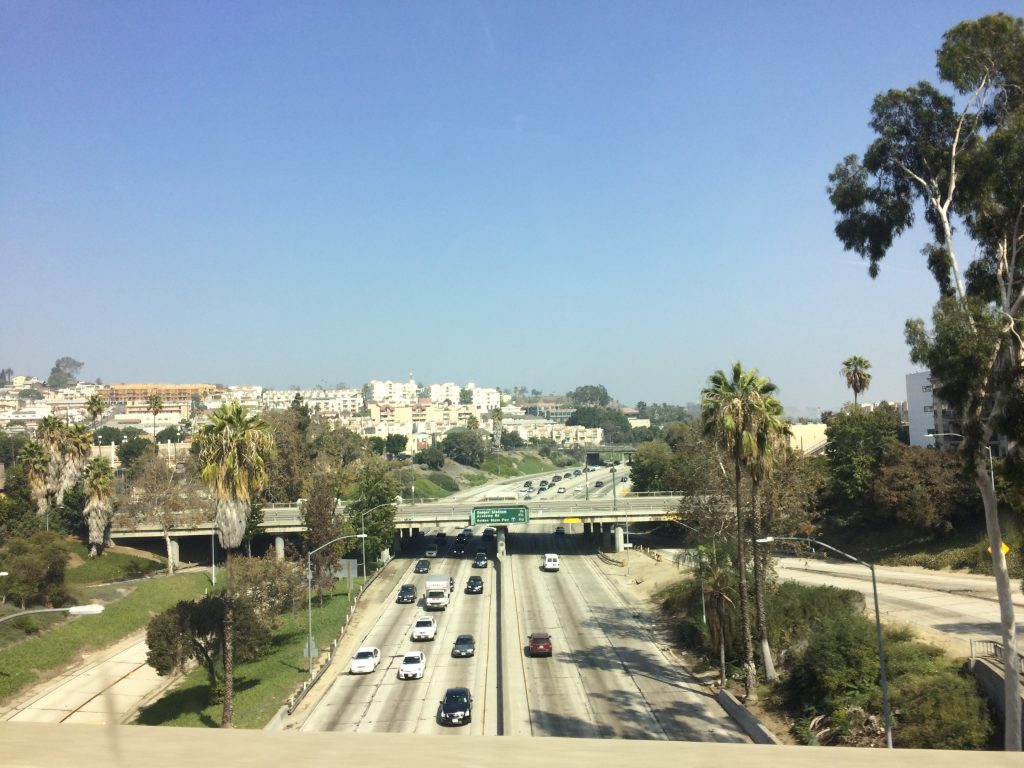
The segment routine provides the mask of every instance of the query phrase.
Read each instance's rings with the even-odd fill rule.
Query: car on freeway
[[[374,672],[379,664],[380,656],[380,652],[378,648],[370,646],[366,646],[358,648],[351,660],[350,667],[350,674],[366,674]]]
[[[552,477],[551,482],[553,483],[557,483],[561,481],[562,480],[562,476],[557,474]]]
[[[553,652],[551,639],[549,633],[545,632],[535,632],[528,636],[529,648],[529,654],[531,657],[542,656],[551,656]]]
[[[418,651],[407,651],[403,655],[397,674],[398,679],[419,679],[423,677],[425,669],[425,654]]]
[[[455,687],[447,689],[440,705],[439,720],[444,725],[462,725],[471,722],[472,706],[472,697],[468,689],[464,687]]]
[[[439,549],[437,544],[432,544],[427,547],[425,554],[429,558],[436,558],[438,555]]]
[[[451,655],[454,657],[470,657],[475,655],[475,641],[473,636],[468,634],[463,634],[457,636],[452,649]]]
[[[416,587],[412,584],[403,584],[400,589],[395,602],[404,604],[415,603],[417,596]]]
[[[411,639],[414,641],[434,640],[436,635],[436,622],[434,618],[429,616],[420,616],[416,621],[411,634]]]
[[[629,481],[629,475],[625,475],[620,478],[620,483],[625,483]]]
[[[425,559],[421,559],[417,561],[414,570],[414,572],[418,574],[428,573],[430,569],[430,562]]]
[[[565,530],[564,526],[560,525],[559,525],[555,527],[554,533],[557,535],[564,535],[566,531]]]
[[[435,539],[439,546],[445,543],[447,539],[447,532],[441,531],[437,533]]]
[[[581,476],[582,473],[580,469],[577,469],[573,471],[573,477],[577,477]]]
[[[484,584],[482,577],[477,575],[473,575],[468,578],[465,589],[465,592],[469,594],[480,594],[483,592]]]
[[[560,494],[564,494],[567,492],[566,487],[562,486],[564,487],[559,487],[557,493]]]
[[[474,559],[472,566],[476,568],[487,568],[487,557],[486,552],[480,551],[475,554]]]
[[[473,529],[469,527],[463,529],[462,534],[467,540],[473,536]]]
[[[595,488],[599,488],[603,487],[604,483],[600,480],[595,482]]]
[[[451,552],[452,556],[461,556],[465,554],[465,547],[464,543],[460,542],[456,542],[453,546]]]
[[[532,480],[525,480],[523,484],[524,486],[525,487],[530,488],[534,485],[533,484]]]

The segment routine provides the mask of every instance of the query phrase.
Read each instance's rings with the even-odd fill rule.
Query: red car
[[[536,656],[551,656],[553,652],[550,635],[545,632],[534,632],[529,637],[529,654],[531,657]]]

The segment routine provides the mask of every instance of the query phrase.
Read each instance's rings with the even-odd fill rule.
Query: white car
[[[416,621],[412,631],[411,638],[413,641],[424,640],[434,640],[436,633],[436,622],[434,618],[429,616],[420,616]]]
[[[419,679],[423,677],[425,668],[425,654],[418,651],[406,651],[403,656],[397,674],[398,679]]]
[[[352,659],[350,666],[350,674],[365,674],[374,672],[379,664],[380,658],[380,652],[378,648],[370,646],[366,646],[358,649]]]
[[[557,493],[560,494],[565,494],[566,492],[566,488],[564,487],[559,487]]]
[[[425,553],[427,557],[436,558],[438,555],[438,546],[435,544],[431,544],[433,545],[428,546]]]

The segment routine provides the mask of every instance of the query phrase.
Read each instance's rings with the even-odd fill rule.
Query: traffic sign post
[[[471,511],[471,525],[485,524],[529,523],[529,514],[527,506],[488,506],[486,507],[473,507]]]

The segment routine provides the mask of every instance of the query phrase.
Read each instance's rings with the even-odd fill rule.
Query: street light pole
[[[315,649],[315,643],[312,632],[311,609],[311,585],[312,581],[311,556],[334,543],[345,539],[358,538],[365,539],[365,533],[360,534],[346,535],[334,539],[307,553],[307,606],[308,628],[307,646],[308,664],[308,672],[312,677],[312,671],[313,657]]]
[[[616,496],[615,471],[615,467],[614,464],[611,468],[612,497],[613,507],[613,511],[617,510],[616,509]]]
[[[71,615],[94,615],[102,613],[106,607],[101,604],[87,604],[58,608],[49,608],[31,609],[17,612],[0,618],[0,623],[31,614],[58,612],[65,612]],[[7,572],[1,572],[0,575],[7,575]]]
[[[789,537],[785,536],[775,537],[770,536],[755,541],[762,544],[778,541],[798,541],[817,545],[825,548],[851,561],[867,567],[871,574],[874,603],[877,641],[880,666],[880,680],[882,697],[884,722],[887,747],[893,749],[891,718],[888,693],[883,634],[881,628],[880,615],[875,566],[821,541],[807,537]]]
[[[365,540],[367,537],[365,531],[365,516],[368,514],[384,507],[391,506],[394,502],[389,502],[380,504],[367,510],[360,512],[361,527],[362,551],[363,578],[365,583],[367,576],[365,544]]]

